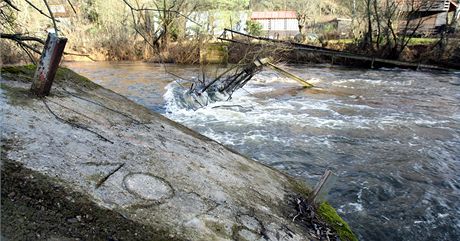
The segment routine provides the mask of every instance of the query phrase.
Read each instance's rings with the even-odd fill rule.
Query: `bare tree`
[[[327,1],[321,0],[300,0],[296,1],[292,1],[288,7],[291,9],[296,9],[297,17],[299,24],[299,32],[304,35],[304,31],[307,28],[312,26],[316,24],[321,16],[329,14],[333,14],[337,12],[341,9],[337,3],[333,0],[325,0]]]
[[[376,54],[386,58],[394,59],[398,59],[412,38],[420,34],[419,30],[423,24],[427,19],[425,16],[425,11],[433,7],[437,0],[386,0],[382,1],[376,0],[365,0],[366,6],[367,30],[363,40],[364,46]]]
[[[135,31],[144,39],[149,46],[155,49],[167,50],[172,34],[173,34],[172,29],[173,25],[178,23],[177,18],[184,18],[190,21],[194,22],[189,16],[198,6],[198,4],[194,4],[189,1],[183,0],[153,0],[149,2],[151,6],[144,4],[141,6],[137,0],[133,3],[128,0],[123,0],[126,5],[130,8]],[[153,22],[158,23],[158,28],[155,29]]]
[[[0,8],[0,22],[2,26],[0,36],[1,39],[6,39],[12,41],[21,49],[26,53],[29,58],[31,62],[36,63],[37,55],[38,57],[41,53],[40,47],[45,44],[45,40],[38,37],[32,36],[28,33],[30,31],[21,32],[19,29],[15,20],[16,19],[15,15],[22,11],[21,9],[8,0],[4,0]],[[24,0],[27,4],[29,6],[35,10],[39,14],[49,19],[52,23],[54,30],[55,34],[58,35],[60,31],[58,27],[59,20],[55,18],[47,0],[42,0],[47,9],[48,10],[44,11],[30,1],[28,0]],[[89,55],[83,54],[64,52],[65,55],[74,55],[87,57],[91,59]],[[67,0],[67,4],[75,11],[74,7],[70,0]]]

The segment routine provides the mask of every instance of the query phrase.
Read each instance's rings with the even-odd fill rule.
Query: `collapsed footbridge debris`
[[[330,59],[332,64],[336,64],[341,61],[343,63],[352,63],[357,62],[361,63],[358,67],[365,68],[392,67],[407,69],[423,70],[450,71],[450,69],[439,66],[427,64],[395,60],[391,59],[379,58],[365,55],[342,51],[311,45],[282,40],[268,38],[266,37],[255,36],[228,29],[224,29],[224,31],[218,39],[222,41],[249,46],[275,46],[279,47],[281,46],[292,51],[308,53],[317,56],[323,56]]]
[[[204,81],[200,83],[193,83],[189,89],[183,92],[183,96],[186,104],[185,108],[196,109],[206,106],[212,102],[230,100],[235,91],[245,86],[252,78],[255,75],[263,69],[263,67],[268,67],[288,78],[292,79],[302,84],[304,88],[309,88],[314,87],[312,84],[272,63],[272,58],[256,58],[255,60],[247,64],[238,64],[228,69],[211,81],[207,83]]]

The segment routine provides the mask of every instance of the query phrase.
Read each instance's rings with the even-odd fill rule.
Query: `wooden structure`
[[[406,9],[406,11],[416,10],[422,12],[438,12],[451,11],[452,5],[457,5],[457,2],[454,0],[397,0],[402,6],[402,7]]]
[[[183,93],[183,95],[187,108],[196,109],[206,106],[212,102],[227,100],[231,99],[233,93],[237,90],[244,87],[252,78],[256,74],[261,71],[264,66],[268,66],[279,73],[298,82],[303,85],[304,88],[310,88],[315,86],[299,77],[282,69],[271,62],[272,58],[255,58],[251,63],[238,64],[228,69],[214,79],[207,83],[204,81],[192,84],[190,89]]]
[[[31,92],[40,97],[46,96],[50,93],[51,87],[55,77],[60,61],[62,57],[67,40],[66,38],[59,37],[54,33],[49,33],[47,39],[45,43],[44,48],[34,76],[31,88]]]
[[[337,177],[332,171],[328,170],[326,170],[324,174],[322,176],[320,180],[316,185],[310,198],[309,202],[311,203],[315,203],[317,204],[325,200],[328,193],[335,183],[337,179]]]
[[[459,6],[457,1],[453,0],[399,0],[401,7],[403,11],[408,13],[409,25],[409,29],[414,28],[420,23],[416,32],[420,35],[430,35],[438,33],[441,30],[447,25],[447,15],[452,12],[455,12]],[[400,24],[400,28],[404,27],[407,20],[403,20]],[[414,5],[412,5],[412,1],[416,1]]]
[[[252,12],[250,19],[259,22],[262,26],[263,35],[272,38],[284,37],[295,36],[299,31],[298,24],[297,15],[295,11],[274,11],[268,12]]]
[[[334,60],[340,59],[360,61],[368,65],[360,65],[364,68],[367,67],[372,68],[380,66],[390,67],[394,67],[419,70],[422,69],[448,71],[448,69],[437,66],[418,63],[414,63],[394,60],[371,57],[342,51],[334,50],[322,47],[315,46],[273,39],[263,37],[253,36],[232,30],[226,29],[224,33],[218,39],[225,41],[247,45],[254,45],[275,44],[283,45],[292,50],[293,51],[304,51],[323,56],[327,56],[331,57],[331,62],[334,63]],[[230,35],[236,38],[228,38],[225,36],[230,36]],[[233,34],[226,34],[226,32],[230,32]]]

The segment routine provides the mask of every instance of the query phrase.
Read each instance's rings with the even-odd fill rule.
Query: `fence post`
[[[310,198],[310,203],[318,203],[323,200],[337,180],[337,176],[331,171],[327,169],[315,187],[312,195]]]
[[[35,73],[32,84],[31,88],[31,92],[40,97],[46,96],[50,93],[51,87],[57,71],[60,62],[62,57],[67,40],[67,38],[57,37],[57,35],[53,33],[49,33]]]

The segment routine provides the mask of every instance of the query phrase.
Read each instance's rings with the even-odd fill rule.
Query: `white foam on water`
[[[186,108],[183,98],[186,90],[174,82],[166,86],[165,101],[166,116],[193,129],[198,128],[202,134],[223,144],[230,145],[243,145],[247,143],[253,143],[275,142],[288,147],[293,142],[293,138],[277,137],[278,133],[263,133],[258,130],[274,125],[279,128],[283,126],[291,126],[297,128],[317,128],[338,130],[351,128],[356,129],[370,129],[372,120],[358,116],[342,116],[331,107],[342,103],[332,100],[316,100],[302,97],[278,100],[274,99],[260,99],[242,90],[235,92],[231,100],[215,102],[196,110]],[[250,92],[257,93],[269,91],[274,87],[256,86],[252,84],[246,89]],[[223,125],[231,128],[241,127],[241,130],[248,130],[247,133],[227,131],[222,132]],[[331,147],[331,142],[323,140],[323,145]],[[313,116],[309,113],[319,111],[322,114]],[[334,115],[338,118],[330,118]]]
[[[451,214],[447,213],[438,213],[438,218],[444,218],[449,216]]]
[[[334,110],[332,106],[344,106],[352,109],[354,105],[348,104],[344,104],[336,100],[319,100],[309,99],[305,97],[294,98],[283,100],[262,100],[255,97],[244,91],[237,91],[229,101],[220,101],[212,103],[196,110],[185,108],[182,100],[185,90],[175,83],[171,83],[166,88],[167,90],[164,96],[166,112],[166,116],[187,125],[192,125],[224,123],[240,126],[250,126],[254,127],[275,124],[280,125],[284,124],[292,126],[321,128],[332,129],[370,129],[377,125],[382,129],[389,125],[400,124],[397,116],[387,116],[378,119],[359,116],[343,116]],[[250,91],[266,91],[271,88],[264,87],[260,88],[250,85]],[[311,116],[311,111],[321,111],[326,115],[316,116]],[[372,108],[361,105],[356,105],[360,109],[372,109]]]
[[[394,80],[369,79],[365,79],[349,78],[351,79],[337,80],[332,82],[332,85],[341,87],[350,88],[360,86],[364,86],[368,89],[369,85],[374,86],[409,86],[413,84],[413,80],[406,80],[402,81]]]
[[[240,138],[239,139],[237,134],[228,132],[221,133],[221,132],[218,133],[210,129],[205,131],[202,134],[207,137],[212,139],[222,144],[229,145],[239,145],[243,144],[243,142]]]
[[[360,212],[364,211],[363,205],[361,203],[357,203],[351,202],[350,203],[343,205],[342,205],[336,210],[339,212],[344,214],[349,213]]]
[[[367,183],[367,181],[365,181],[361,183],[360,184],[361,187],[357,194],[357,197],[356,202],[351,202],[347,204],[343,205],[342,204],[338,210],[339,212],[344,213],[363,212],[364,210],[362,197],[364,189],[365,190],[368,190],[368,187],[364,185],[368,184]]]

